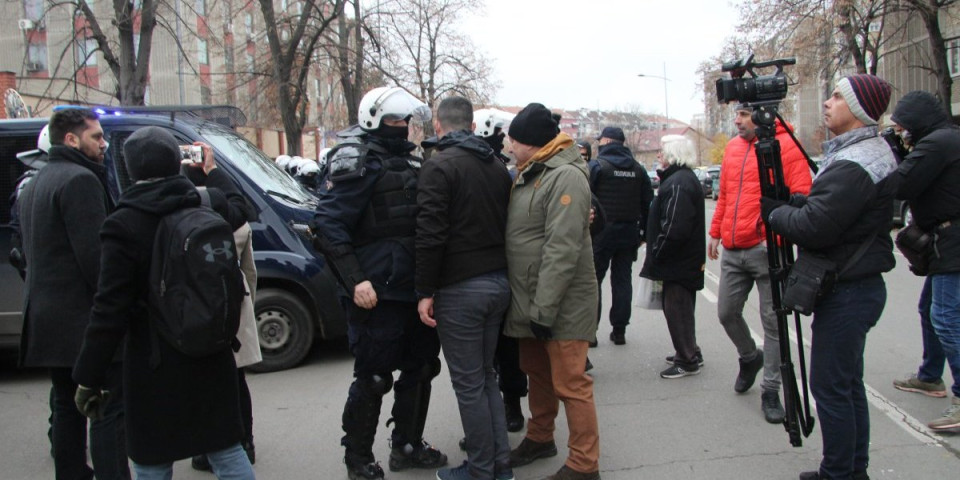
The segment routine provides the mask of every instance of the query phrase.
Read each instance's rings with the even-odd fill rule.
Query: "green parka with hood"
[[[534,337],[529,327],[531,320],[551,328],[554,340],[594,340],[597,327],[596,317],[598,292],[589,227],[589,214],[591,199],[587,167],[572,139],[563,133],[541,149],[519,173],[514,185],[509,205],[506,234],[506,250],[512,298],[504,331],[510,337]]]

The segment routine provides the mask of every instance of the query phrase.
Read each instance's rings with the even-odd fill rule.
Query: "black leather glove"
[[[547,326],[531,321],[530,324],[530,328],[535,337],[539,340],[547,341],[553,338],[553,333],[551,328]]]
[[[103,418],[106,405],[109,402],[110,392],[106,390],[95,389],[79,385],[75,394],[75,403],[79,411],[85,416],[93,420],[98,420]]]
[[[769,224],[769,218],[771,213],[776,209],[782,206],[787,205],[787,202],[781,200],[765,197],[761,197],[761,218],[763,219],[764,223]]]

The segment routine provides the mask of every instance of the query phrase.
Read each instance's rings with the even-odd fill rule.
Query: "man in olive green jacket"
[[[595,338],[598,293],[589,228],[590,192],[587,167],[572,139],[560,132],[556,121],[544,105],[533,103],[523,109],[510,124],[509,135],[519,171],[509,205],[506,235],[506,250],[512,298],[504,331],[505,335],[520,338],[520,366],[530,379],[529,405],[531,416],[526,437],[511,454],[511,465],[517,467],[558,454],[552,433],[560,402],[564,405],[570,432],[568,441],[569,455],[564,465],[550,480],[599,480],[599,439],[592,378],[585,374],[588,343]]]

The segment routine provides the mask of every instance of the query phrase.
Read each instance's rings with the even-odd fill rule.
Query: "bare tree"
[[[291,15],[286,12],[276,12],[272,0],[258,0],[264,18],[271,62],[271,77],[276,89],[279,111],[286,136],[287,153],[291,155],[300,155],[302,148],[302,132],[308,118],[308,98],[306,84],[316,49],[321,38],[330,25],[343,11],[344,0],[304,0],[301,14]]]
[[[956,4],[958,0],[904,0],[899,3],[901,10],[910,14],[919,16],[928,36],[928,41],[930,49],[932,66],[927,68],[937,79],[937,94],[947,111],[952,115],[951,101],[953,80],[949,68],[946,41],[940,26],[939,19],[941,13],[946,14],[946,9]]]
[[[485,104],[499,86],[493,78],[491,64],[484,55],[477,50],[470,38],[459,32],[457,23],[463,14],[476,11],[478,4],[471,0],[387,0],[377,15],[378,26],[373,30],[382,47],[380,54],[369,60],[391,81],[411,91],[425,101],[432,109],[440,99],[449,94],[457,94],[468,98],[476,104]],[[432,125],[425,125],[428,133],[432,133]]]

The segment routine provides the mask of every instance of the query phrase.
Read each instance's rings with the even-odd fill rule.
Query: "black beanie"
[[[544,146],[555,138],[559,132],[558,125],[550,110],[540,103],[530,103],[519,112],[511,122],[508,133],[511,138],[523,144],[540,147]]]
[[[178,142],[169,131],[160,127],[151,126],[138,129],[126,140],[123,146],[124,157],[130,178],[135,181],[153,178],[159,178],[179,175],[181,156]]]

